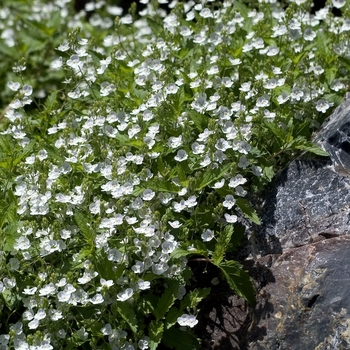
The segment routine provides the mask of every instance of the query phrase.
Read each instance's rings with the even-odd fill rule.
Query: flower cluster
[[[180,326],[195,327],[197,305],[208,291],[191,290],[187,257],[194,253],[223,269],[224,252],[242,216],[258,221],[249,200],[251,192],[271,179],[271,169],[280,162],[278,155],[309,147],[307,137],[345,91],[350,27],[347,17],[333,18],[329,6],[311,15],[301,1],[294,1],[286,11],[275,1],[259,1],[255,10],[250,9],[238,1],[226,0],[216,5],[211,1],[169,2],[169,12],[155,6],[155,2],[143,1],[145,9],[136,15],[133,7],[123,16],[122,9],[103,0],[87,3],[84,11],[75,14],[70,0],[41,1],[33,0],[17,9],[9,6],[0,10],[0,33],[4,43],[0,49],[17,58],[16,47],[21,49],[19,60],[10,67],[1,101],[9,100],[1,129],[1,156],[9,170],[5,191],[11,200],[10,217],[1,221],[5,239],[0,248],[0,292],[10,322],[0,336],[0,349],[47,349],[77,347],[86,344],[95,349],[147,349],[160,343],[163,333],[175,338]],[[334,7],[343,8],[345,1],[333,0]],[[302,136],[298,135],[298,122],[307,131]]]

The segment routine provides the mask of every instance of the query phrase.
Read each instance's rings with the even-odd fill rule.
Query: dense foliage
[[[0,9],[0,104],[1,108],[0,163],[0,349],[156,349],[158,345],[179,350],[200,349],[200,337],[194,333],[199,302],[210,293],[210,288],[198,289],[193,287],[188,259],[196,257],[216,266],[221,273],[213,283],[227,283],[237,294],[253,305],[255,292],[250,277],[238,262],[227,259],[227,252],[236,249],[243,234],[240,230],[242,216],[259,225],[259,219],[249,199],[269,182],[277,170],[301,151],[325,154],[310,142],[312,134],[333,108],[341,102],[347,88],[349,71],[350,9],[344,0],[334,0],[314,15],[310,14],[311,1],[297,0],[284,5],[273,0],[244,3],[240,1],[158,1],[169,6],[169,11],[160,8],[157,1],[142,0],[146,8],[138,14],[133,4],[128,13],[104,0],[87,3],[84,11],[76,13],[71,0],[4,0]],[[332,6],[339,8],[343,16],[333,17]]]

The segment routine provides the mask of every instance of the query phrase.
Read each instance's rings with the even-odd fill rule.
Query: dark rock
[[[350,287],[350,100],[348,95],[345,100],[325,122],[313,141],[329,153],[329,158],[305,154],[289,164],[274,181],[273,188],[267,195],[262,210],[262,225],[253,232],[253,250],[262,256],[256,263],[267,266],[275,282],[269,282],[264,286],[256,279],[259,291],[257,304],[253,312],[252,322],[248,333],[249,341],[247,348],[253,350],[270,349],[292,350],[303,349],[331,350],[340,349],[350,349],[350,297],[348,292]]]
[[[275,282],[267,284],[260,292],[249,332],[250,344],[249,349],[254,350],[285,350],[302,349],[333,350],[350,349],[350,236],[337,237],[293,249],[281,255],[275,260],[271,269]]]
[[[330,157],[322,157],[305,154],[289,164],[274,181],[273,189],[266,195],[266,199],[261,212],[262,218],[262,226],[256,227],[253,233],[256,245],[253,250],[263,255],[274,253],[279,254],[286,249],[305,245],[319,240],[349,233],[350,209],[350,94],[345,100],[325,122],[323,126],[314,139],[315,143],[319,145],[330,154]]]
[[[345,100],[325,122],[313,141],[329,153],[329,157],[314,156],[306,153],[290,163],[275,179],[271,189],[266,194],[260,210],[263,225],[256,227],[246,225],[250,238],[249,248],[254,259],[244,262],[255,282],[257,290],[257,304],[249,309],[244,307],[241,299],[232,296],[232,292],[223,290],[220,298],[216,294],[202,308],[199,330],[203,340],[203,349],[258,350],[298,350],[302,349],[325,350],[341,350],[350,349],[350,154],[350,94]]]

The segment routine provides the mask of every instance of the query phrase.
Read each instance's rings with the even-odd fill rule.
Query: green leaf
[[[47,110],[47,111],[49,114],[52,110],[57,99],[57,91],[54,91],[50,93],[45,102],[45,106]]]
[[[14,223],[16,219],[16,211],[17,207],[16,202],[15,200],[9,203],[5,200],[1,200],[0,203],[0,229],[3,227],[4,223]]]
[[[20,228],[20,222],[13,222],[7,226],[4,230],[0,230],[0,234],[2,247],[1,250],[8,252],[13,251],[13,247],[16,240],[16,239],[20,237],[21,235],[18,231],[19,226]]]
[[[233,225],[227,225],[222,231],[217,239],[217,242],[215,246],[215,250],[212,256],[212,260],[215,265],[218,265],[223,259],[232,235],[234,231]]]
[[[184,256],[187,256],[193,254],[197,254],[197,252],[192,252],[186,249],[180,248],[176,248],[171,254],[171,258],[174,259],[178,259]]]
[[[255,290],[251,279],[248,273],[244,271],[242,265],[235,261],[226,261],[228,262],[223,262],[218,265],[230,287],[234,290],[237,295],[244,298],[246,300],[252,305],[255,304]]]
[[[14,161],[13,160],[13,165],[17,165],[19,163],[25,158],[32,152],[36,142],[33,138],[30,143],[24,147],[23,151],[17,156],[16,157]]]
[[[264,125],[269,128],[272,132],[282,143],[283,144],[285,143],[286,133],[286,131],[282,128],[277,126],[276,123],[266,121],[265,119],[264,121]]]
[[[236,198],[236,204],[242,212],[246,218],[247,218],[257,225],[260,225],[260,221],[258,216],[255,210],[254,209],[246,199],[242,198]]]
[[[231,166],[231,164],[227,164],[218,169],[214,169],[214,170],[210,169],[201,174],[198,179],[197,179],[195,191],[198,191],[215,182],[223,177],[229,170]]]
[[[17,300],[18,300],[15,293],[14,294],[13,290],[6,289],[1,293],[3,297],[3,298],[8,309],[13,310],[15,307]]]
[[[164,325],[163,322],[153,320],[150,325],[149,329],[150,345],[150,350],[156,350],[158,345],[161,341],[164,329]]]
[[[91,246],[95,245],[94,244],[94,231],[87,225],[85,216],[81,213],[79,212],[75,212],[74,217],[79,229],[85,240]]]
[[[157,180],[158,181],[154,181],[147,184],[148,188],[149,188],[158,192],[165,192],[174,193],[178,193],[179,189],[175,184],[168,180],[163,181]]]
[[[157,36],[164,31],[162,23],[160,23],[150,17],[147,17],[147,22],[153,33],[157,35]]]
[[[47,151],[48,157],[52,159],[52,160],[56,160],[63,163],[64,159],[59,153],[56,148],[53,147],[48,144],[45,145],[45,150]]]
[[[138,325],[137,323],[137,319],[134,310],[132,306],[129,302],[125,301],[127,302],[117,302],[116,307],[116,309],[119,314],[129,326],[131,330],[135,333],[137,332]]]
[[[205,115],[193,110],[192,110],[188,112],[189,118],[194,124],[197,129],[201,132],[203,131],[208,124],[208,116]]]
[[[269,167],[264,167],[263,172],[264,177],[269,181],[271,181],[275,174],[274,169],[274,167],[272,166],[267,166]]]
[[[3,153],[7,155],[11,155],[12,154],[15,147],[14,143],[10,136],[6,135],[0,135],[0,145],[1,153]]]
[[[329,156],[329,154],[320,147],[310,142],[306,142],[302,144],[300,144],[295,146],[296,149],[304,150],[321,156]]]
[[[170,255],[172,259],[178,259],[184,256],[193,255],[200,255],[207,256],[208,254],[207,248],[205,244],[203,242],[196,240],[192,240],[183,244],[182,244],[171,253]],[[189,250],[186,248],[192,245],[193,249]]]
[[[202,289],[195,289],[187,294],[181,303],[181,310],[184,310],[188,308],[195,309],[196,309],[197,305],[210,294],[211,290],[211,288],[204,288]]]
[[[193,350],[200,349],[200,345],[195,335],[189,330],[183,331],[178,328],[172,327],[164,332],[163,341],[164,345],[169,348],[177,350]]]
[[[105,251],[99,250],[95,257],[94,261],[94,265],[97,271],[101,277],[107,280],[114,280],[120,277],[121,276],[116,276],[116,271],[114,271],[114,263],[107,258],[106,253],[103,252]],[[125,267],[123,265],[123,270],[121,271],[124,271]],[[120,266],[119,264],[118,267]]]
[[[159,300],[158,304],[154,310],[154,314],[158,321],[162,319],[173,304],[177,298],[178,293],[179,289],[179,282],[175,280],[166,280],[167,287]]]

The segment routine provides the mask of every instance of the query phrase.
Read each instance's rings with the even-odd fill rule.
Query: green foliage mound
[[[249,199],[266,185],[283,165],[302,151],[310,151],[320,155],[326,154],[310,142],[312,134],[346,93],[349,75],[350,9],[345,0],[335,0],[314,15],[310,15],[311,1],[297,0],[283,5],[273,0],[245,3],[238,1],[168,1],[169,11],[159,8],[157,1],[142,1],[147,6],[139,14],[133,4],[128,13],[104,0],[88,3],[83,11],[76,13],[71,0],[4,0],[0,9],[0,105],[2,109],[0,129],[0,349],[155,349],[160,346],[179,350],[200,349],[200,340],[193,330],[197,323],[198,305],[211,291],[193,287],[188,260],[195,257],[217,266],[219,283],[228,283],[234,292],[253,305],[255,292],[250,277],[238,262],[227,259],[227,253],[239,248],[239,242],[243,235],[240,222],[243,217],[259,225],[259,219]],[[332,6],[340,9],[342,17],[333,17]]]

